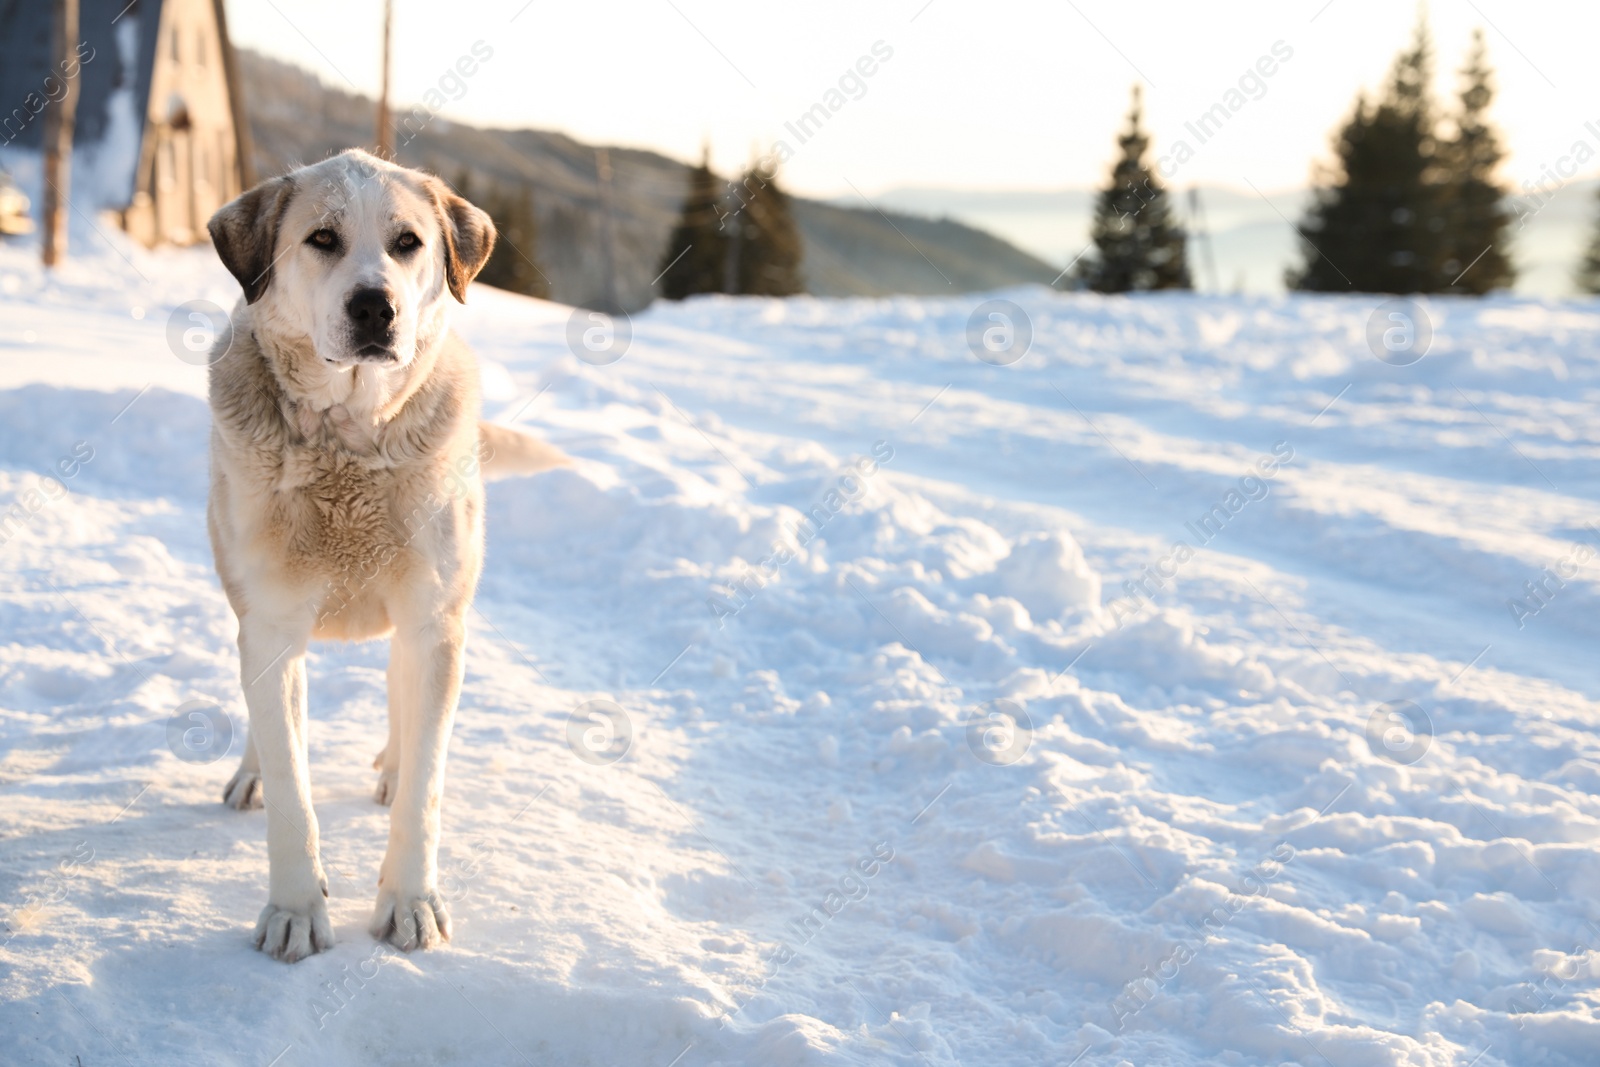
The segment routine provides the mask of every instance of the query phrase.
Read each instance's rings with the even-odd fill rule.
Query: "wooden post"
[[[1195,232],[1197,242],[1203,249],[1212,292],[1221,293],[1211,238],[1202,207],[1198,186],[1191,185],[1188,192],[1190,209],[1191,225]],[[1193,287],[1198,291],[1200,286]]]
[[[734,199],[738,206],[732,213],[725,215],[723,221],[728,224],[728,235],[725,254],[722,292],[729,294],[737,294],[741,293],[740,278],[742,245],[745,229],[743,213],[746,203],[742,193],[735,192]]]
[[[72,69],[79,35],[79,0],[54,0],[51,45],[53,76],[66,78],[66,90],[62,98],[49,108],[44,125],[43,186],[41,199],[42,231],[42,261],[45,267],[55,267],[66,254],[68,241],[68,194],[78,92],[77,77],[66,77],[66,71]]]
[[[595,151],[596,159],[598,200],[601,211],[602,240],[601,245],[603,271],[605,311],[611,315],[622,311],[617,284],[614,221],[613,188],[613,177],[608,147],[597,147]]]
[[[389,106],[392,22],[393,6],[392,0],[385,0],[384,8],[382,69],[381,84],[377,106],[375,143],[377,157],[392,161],[394,153],[393,137]]]

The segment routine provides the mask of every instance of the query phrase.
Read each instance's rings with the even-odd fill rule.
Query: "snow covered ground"
[[[575,469],[490,487],[489,550],[451,757],[441,864],[457,930],[447,949],[404,958],[365,935],[388,814],[369,799],[384,731],[383,644],[317,647],[311,661],[313,775],[339,945],[291,968],[248,946],[267,878],[263,817],[220,805],[245,729],[231,619],[205,544],[206,371],[173,355],[168,318],[186,300],[231,304],[235,287],[207,252],[119,255],[78,245],[84,256],[47,281],[24,250],[0,248],[0,509],[0,724],[0,1062],[8,1064],[626,1064],[632,1067],[836,1064],[1576,1065],[1600,1062],[1600,506],[1600,304],[1435,301],[1427,356],[1375,358],[1367,338],[1376,300],[1065,297],[1042,289],[931,300],[701,300],[640,315],[617,362],[573,357],[566,309],[477,288],[457,323],[485,361],[490,416],[527,423],[580,459]],[[975,359],[968,319],[990,297],[1015,302],[1032,325],[1031,348],[1010,366]],[[221,706],[217,733],[184,735],[194,701]]]

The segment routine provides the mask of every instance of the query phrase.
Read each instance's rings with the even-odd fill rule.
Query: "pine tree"
[[[1192,287],[1187,264],[1185,230],[1174,220],[1167,191],[1146,161],[1150,140],[1142,125],[1142,107],[1139,86],[1134,86],[1127,130],[1117,138],[1122,154],[1113,167],[1109,184],[1098,196],[1092,230],[1095,254],[1079,275],[1095,292],[1108,293],[1169,289],[1188,289]]]
[[[688,188],[677,223],[668,241],[659,265],[661,294],[667,299],[680,300],[696,294],[725,291],[723,277],[728,238],[721,222],[721,183],[710,167],[709,148],[700,164],[690,172]]]
[[[484,284],[543,299],[549,298],[549,282],[537,260],[538,223],[532,186],[524,183],[510,190],[494,187],[480,205],[492,218],[499,236],[489,259],[477,278]]]
[[[1431,46],[1425,21],[1419,21],[1411,48],[1396,58],[1384,95],[1374,107],[1358,96],[1353,115],[1335,139],[1339,168],[1334,180],[1319,189],[1302,227],[1304,265],[1285,276],[1289,287],[1302,290],[1406,293],[1439,291],[1449,282],[1444,266],[1450,255],[1446,233],[1446,199],[1434,135],[1434,110],[1430,96]]]
[[[730,249],[733,290],[744,295],[786,296],[805,292],[800,266],[803,255],[803,242],[793,218],[789,198],[778,186],[774,169],[758,163],[747,169],[733,193],[734,216],[730,220]]]
[[[1593,295],[1600,295],[1600,211],[1598,211],[1594,232],[1576,276],[1576,283],[1581,292]],[[1596,202],[1600,208],[1600,193],[1597,193]]]
[[[1487,112],[1493,93],[1483,33],[1480,28],[1474,32],[1472,48],[1461,74],[1463,82],[1454,138],[1444,145],[1442,154],[1450,173],[1447,207],[1447,246],[1442,287],[1479,295],[1498,288],[1508,288],[1516,275],[1508,254],[1510,215],[1504,201],[1509,192],[1495,180],[1495,171],[1504,154],[1497,132],[1488,123]]]

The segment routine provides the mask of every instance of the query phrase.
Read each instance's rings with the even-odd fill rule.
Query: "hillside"
[[[809,291],[819,295],[945,294],[1051,281],[1058,269],[996,237],[959,222],[891,213],[888,219],[866,205],[853,207],[795,198],[796,217],[806,243],[805,269]],[[551,281],[551,298],[570,304],[595,304],[603,295],[600,212],[594,147],[550,131],[484,129],[435,118],[397,153],[402,163],[430,168],[455,181],[465,166],[475,182],[528,182],[534,184],[542,233],[535,257]],[[257,173],[266,176],[347,147],[371,143],[373,101],[334,89],[302,69],[246,50],[240,52],[241,72],[254,141]],[[616,148],[612,150],[619,297],[630,310],[647,305],[686,182],[687,165],[650,151]]]

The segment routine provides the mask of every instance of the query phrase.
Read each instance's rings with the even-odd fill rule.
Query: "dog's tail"
[[[480,421],[479,425],[480,447],[480,463],[484,479],[489,480],[532,474],[558,467],[571,465],[572,460],[557,448],[528,434],[506,426]]]

